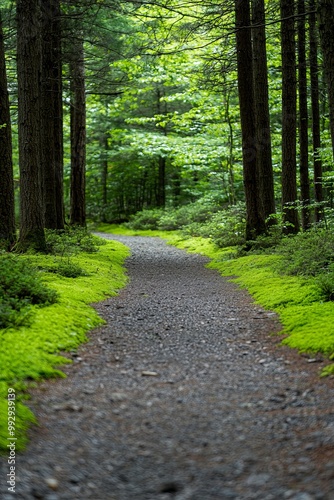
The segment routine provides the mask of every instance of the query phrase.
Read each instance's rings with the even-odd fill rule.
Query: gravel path
[[[127,262],[130,284],[116,297],[95,306],[109,324],[92,332],[90,342],[80,348],[71,366],[67,367],[68,379],[45,382],[32,392],[31,407],[38,417],[40,426],[31,430],[31,442],[26,452],[18,457],[16,499],[75,500],[209,500],[213,499],[304,500],[334,500],[334,436],[333,379],[320,380],[317,374],[320,366],[277,344],[269,334],[280,329],[276,316],[254,305],[248,294],[204,266],[206,259],[169,246],[157,238],[103,236],[123,242],[133,250]],[[12,499],[3,480],[0,489],[4,500]]]

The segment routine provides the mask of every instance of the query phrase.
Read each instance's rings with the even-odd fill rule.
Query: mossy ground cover
[[[30,423],[35,421],[35,417],[24,404],[25,390],[33,381],[64,375],[60,367],[70,361],[60,352],[75,350],[86,338],[86,332],[104,322],[89,304],[114,295],[126,282],[123,264],[129,252],[125,246],[117,242],[108,242],[93,253],[81,252],[70,259],[84,270],[84,275],[75,278],[65,277],[49,271],[57,266],[58,258],[50,255],[21,255],[20,259],[26,260],[29,265],[38,267],[43,282],[57,291],[59,299],[57,303],[44,307],[33,306],[28,325],[15,328],[7,328],[0,331],[0,449],[6,450],[8,433],[7,416],[7,392],[9,387],[16,389],[16,435],[18,439],[16,449],[22,449],[26,441],[26,431]]]
[[[283,326],[282,332],[285,336],[283,343],[304,353],[320,353],[329,358],[334,360],[334,302],[326,302],[322,300],[321,291],[315,279],[298,276],[282,276],[277,269],[281,255],[253,254],[241,257],[230,258],[235,254],[236,249],[232,247],[220,249],[208,238],[193,237],[188,239],[176,232],[165,232],[153,231],[154,235],[167,239],[169,243],[193,253],[199,253],[210,258],[209,267],[217,269],[224,276],[228,277],[250,292],[254,298],[255,302],[267,309],[277,312]],[[114,227],[111,232],[118,231],[124,234],[150,235],[148,231],[135,231]],[[334,365],[330,364],[322,371],[322,375],[334,374]],[[101,226],[100,230],[105,230]]]

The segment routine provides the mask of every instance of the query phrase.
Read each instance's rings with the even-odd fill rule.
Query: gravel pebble
[[[333,463],[334,437],[333,379],[319,380],[319,363],[307,362],[293,351],[278,345],[278,338],[270,335],[281,328],[276,315],[256,305],[247,293],[205,266],[207,259],[172,247],[157,238],[103,236],[124,242],[133,252],[126,264],[131,282],[118,296],[94,306],[107,323],[93,332],[88,343],[79,349],[72,365],[63,367],[68,378],[44,382],[31,391],[32,398],[29,404],[38,418],[39,426],[31,429],[28,449],[17,457],[17,481],[15,498],[27,500],[38,498],[53,500],[162,500],[166,499],[191,500],[235,499],[240,500],[334,500],[334,477],[328,464]],[[0,485],[0,498],[11,498],[4,479]]]

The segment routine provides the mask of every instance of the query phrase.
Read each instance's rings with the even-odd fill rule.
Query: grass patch
[[[317,279],[300,275],[292,276],[282,276],[278,270],[283,259],[282,255],[254,254],[232,259],[230,257],[236,254],[236,247],[231,247],[222,249],[215,245],[209,238],[195,237],[187,238],[176,232],[164,232],[154,231],[154,235],[167,239],[169,243],[193,253],[198,253],[208,257],[212,260],[207,266],[216,269],[222,274],[249,291],[254,298],[256,303],[269,310],[277,312],[283,325],[282,334],[286,335],[283,343],[303,353],[320,353],[329,358],[334,360],[334,303],[323,300],[323,290]],[[334,364],[328,366],[322,371],[322,375],[334,374]],[[136,234],[144,235],[148,232],[136,231]],[[117,227],[120,232],[125,229]]]
[[[176,231],[166,231],[146,229],[144,230],[131,229],[126,227],[122,225],[102,223],[101,222],[98,226],[94,227],[94,231],[109,233],[118,235],[133,236],[144,236],[159,237],[167,239],[174,234],[180,234]]]
[[[21,449],[25,446],[27,425],[34,420],[34,416],[24,404],[24,392],[29,382],[64,375],[59,366],[71,361],[60,355],[61,351],[75,350],[86,338],[86,332],[104,322],[89,304],[114,295],[126,282],[123,265],[125,259],[129,252],[125,246],[118,242],[110,241],[93,253],[80,252],[72,258],[73,263],[85,272],[77,277],[65,277],[58,273],[49,273],[48,269],[57,267],[58,257],[50,255],[20,255],[20,261],[38,269],[42,282],[58,294],[58,302],[44,307],[32,306],[33,310],[28,325],[17,327],[10,327],[0,330],[0,449],[7,450],[7,392],[9,386],[15,388],[18,395],[16,407],[17,417],[17,449]]]

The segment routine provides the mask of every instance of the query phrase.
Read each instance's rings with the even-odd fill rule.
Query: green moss
[[[7,401],[3,398],[7,393],[7,387],[13,387],[20,391],[25,388],[26,381],[65,375],[58,367],[70,361],[59,352],[76,349],[78,345],[85,341],[87,332],[103,322],[103,321],[89,304],[114,295],[126,282],[123,265],[125,257],[130,253],[125,246],[117,242],[109,242],[94,253],[80,253],[72,260],[85,270],[85,276],[74,278],[68,278],[52,273],[40,271],[42,280],[58,292],[59,302],[43,308],[34,307],[29,326],[0,330],[0,389],[2,397],[0,401],[0,449],[6,449],[5,431],[7,427]],[[19,423],[18,438],[18,448],[24,445],[26,427],[33,418],[30,411],[19,401],[17,407]],[[21,255],[20,259],[26,259],[30,265],[34,265],[40,269],[47,269],[55,265],[55,257],[44,255]]]
[[[15,400],[15,436],[17,439],[15,443],[16,452],[17,451],[23,450],[27,442],[27,430],[32,423],[36,423],[36,418],[27,406],[23,404],[21,398]],[[9,443],[8,438],[8,425],[7,421],[8,405],[7,397],[8,391],[7,384],[4,382],[0,382],[0,442],[1,446],[0,450],[8,452],[7,444]]]
[[[175,234],[180,234],[176,231],[170,231],[148,230],[137,230],[131,229],[121,225],[101,223],[94,229],[95,231],[128,236],[150,236],[154,237],[154,236],[163,238],[168,239]]]

